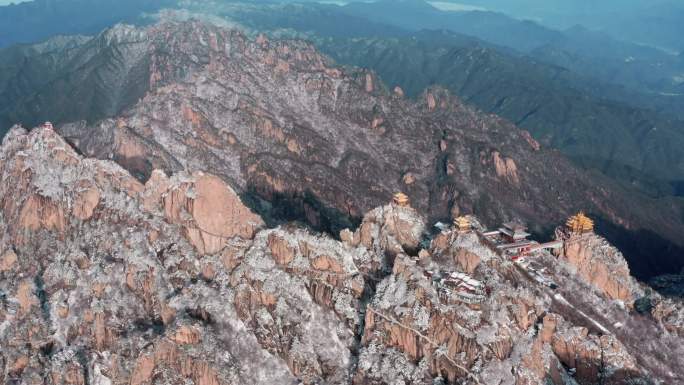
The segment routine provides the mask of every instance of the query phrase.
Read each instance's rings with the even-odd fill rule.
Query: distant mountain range
[[[564,35],[551,33],[548,41],[526,54],[464,35],[446,31],[396,31],[382,22],[401,23],[402,17],[414,23],[429,23],[427,15],[442,14],[447,21],[452,13],[439,11],[420,1],[398,2],[388,14],[380,14],[381,5],[355,4],[344,7],[318,5],[250,7],[226,10],[226,15],[258,31],[268,30],[277,35],[303,36],[312,40],[326,53],[341,63],[374,69],[388,84],[401,86],[408,95],[415,97],[427,86],[443,84],[456,94],[485,111],[500,115],[529,130],[543,143],[560,149],[584,167],[596,168],[630,185],[637,185],[652,194],[679,194],[679,185],[684,178],[684,166],[679,155],[684,141],[684,123],[671,116],[683,113],[678,96],[656,96],[635,90],[645,83],[662,86],[662,77],[648,71],[666,58],[670,61],[670,73],[676,73],[678,59],[656,50],[616,41],[605,35],[576,28]],[[655,61],[633,59],[639,63],[625,63],[624,57],[651,58]],[[345,23],[364,26],[345,31]],[[553,63],[566,63],[574,70]],[[582,36],[587,38],[584,46],[581,42]],[[512,25],[519,22],[508,18]],[[592,54],[592,47],[599,53]],[[366,23],[359,22],[365,16]]]
[[[124,64],[132,62],[131,58],[138,56],[140,47],[133,43],[137,37],[128,37],[127,44],[113,45],[111,40],[122,37],[104,34],[94,39],[79,37],[58,37],[37,45],[27,46],[16,46],[0,50],[0,124],[3,134],[12,125],[16,123],[32,126],[46,120],[61,122],[80,120],[94,121],[117,114],[143,96],[149,86],[140,79],[145,78],[149,70],[148,63],[139,62],[131,66]]]
[[[154,12],[163,7],[176,5],[176,0],[35,0],[12,5],[0,7],[0,47],[21,43],[31,43],[47,39],[55,35],[94,34],[119,22],[128,22],[142,24],[149,22],[143,15],[147,12]]]
[[[661,98],[657,102],[664,103],[662,95],[671,95],[679,91],[684,81],[684,62],[681,55],[673,55],[652,47],[635,44],[613,39],[607,33],[591,31],[581,26],[576,26],[563,32],[562,36],[531,51],[529,55],[539,60],[566,68],[575,73],[597,79],[609,84],[622,85],[629,89],[647,94],[652,98]],[[669,111],[681,114],[682,97],[676,98],[678,108],[670,108]]]
[[[681,37],[684,32],[684,3],[677,0],[604,0],[600,1],[586,0],[575,0],[571,1],[557,0],[458,0],[457,3],[475,6],[492,11],[498,11],[517,18],[533,20],[546,26],[563,30],[579,24],[592,29],[605,31],[615,38],[683,52],[684,46]]]
[[[673,185],[684,177],[684,165],[679,155],[684,144],[684,125],[681,121],[664,118],[649,110],[603,99],[600,92],[595,92],[591,83],[561,68],[533,61],[528,58],[512,56],[453,34],[441,32],[419,32],[409,37],[393,39],[380,38],[319,40],[321,49],[340,62],[375,69],[389,84],[402,86],[408,95],[416,96],[426,87],[436,84],[443,84],[455,93],[482,110],[502,116],[527,129],[544,144],[560,149],[584,167],[596,168],[628,183],[635,183],[652,192],[669,194]]]
[[[474,37],[490,43],[511,49],[539,60],[566,68],[580,75],[596,79],[609,84],[615,84],[651,94],[670,93],[682,83],[680,78],[684,72],[684,63],[680,56],[667,53],[661,50],[615,39],[611,34],[591,31],[579,25],[564,31],[553,30],[531,21],[514,19],[504,14],[490,11],[448,12],[439,10],[423,0],[406,0],[400,1],[384,0],[373,3],[353,3],[340,8],[340,12],[352,14],[375,22],[388,24],[414,31],[425,29],[444,29]]]
[[[648,95],[649,100],[640,97],[640,102],[659,111],[682,116],[681,107],[684,97],[681,93],[684,75],[684,61],[680,55],[673,55],[657,49],[617,40],[610,33],[596,33],[578,25],[565,31],[553,30],[535,22],[515,19],[503,13],[488,11],[449,12],[441,11],[423,0],[382,0],[375,2],[352,2],[344,6],[326,5],[313,2],[267,2],[255,5],[231,1],[155,0],[113,2],[106,0],[39,0],[0,8],[0,47],[16,43],[36,42],[60,34],[94,34],[118,22],[145,24],[154,20],[155,13],[162,9],[189,9],[207,14],[222,13],[231,15],[237,23],[243,23],[242,17],[250,18],[259,13],[259,27],[290,28],[300,31],[312,30],[325,36],[346,37],[356,36],[373,37],[384,36],[397,37],[407,32],[414,32],[424,29],[444,29],[474,37],[520,54],[527,54],[538,60],[566,68],[580,75],[597,79],[604,83],[616,84]],[[510,9],[500,2],[474,2],[492,9]],[[537,1],[528,1],[528,9],[546,9]],[[657,9],[669,9],[665,3]],[[647,16],[644,22],[656,17]]]
[[[494,44],[514,49],[522,52],[526,52],[544,45],[562,36],[561,32],[549,29],[531,21],[520,21],[500,13],[485,11],[447,12],[439,10],[423,0],[381,0],[376,2],[353,2],[343,7],[339,7],[341,12],[363,17],[372,21],[401,27],[410,30],[433,29],[446,29],[476,37]]]

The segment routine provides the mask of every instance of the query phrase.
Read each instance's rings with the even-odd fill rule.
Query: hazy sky
[[[0,0],[0,5],[7,5],[11,3],[19,3],[28,0]]]

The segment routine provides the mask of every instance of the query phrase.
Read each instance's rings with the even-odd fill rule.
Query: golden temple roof
[[[467,231],[471,230],[472,226],[469,218],[468,218],[464,216],[460,216],[454,219],[454,226],[460,231]]]
[[[409,204],[409,197],[405,194],[401,192],[399,192],[394,194],[393,198],[393,202],[398,205],[401,206],[408,206]]]
[[[594,222],[582,212],[579,213],[569,218],[566,223],[567,228],[573,233],[577,233],[579,234],[593,231],[594,226]]]

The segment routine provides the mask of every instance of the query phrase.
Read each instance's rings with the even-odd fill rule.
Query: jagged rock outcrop
[[[497,176],[506,180],[515,186],[519,185],[520,181],[517,170],[517,166],[514,160],[507,157],[503,158],[499,152],[496,151],[492,153],[492,157]],[[527,139],[526,135],[525,137],[526,141]]]
[[[0,279],[0,378],[3,383],[28,382],[47,377],[60,383],[146,384],[156,380],[167,383],[190,380],[197,384],[214,385],[222,384],[293,383],[297,377],[304,383],[346,382],[359,321],[360,299],[366,284],[356,265],[370,264],[372,257],[365,249],[348,247],[337,241],[296,228],[261,230],[262,219],[248,211],[224,181],[205,173],[178,173],[168,177],[159,172],[144,186],[114,162],[82,158],[55,132],[44,127],[28,131],[15,127],[0,148],[3,213],[0,228],[3,234]],[[268,243],[272,235],[288,243],[294,252],[291,264],[279,264]],[[197,225],[210,232],[197,239],[190,230]],[[221,239],[212,244],[212,235]]]
[[[681,299],[664,298],[660,296],[656,296],[651,311],[651,313],[655,319],[662,323],[667,330],[684,338],[684,307]]]
[[[566,241],[561,253],[561,257],[566,259],[586,281],[592,284],[609,298],[629,303],[634,301],[635,284],[626,261],[620,252],[601,237],[594,234],[585,234],[572,237]]]
[[[177,174],[168,179],[162,170],[156,170],[146,184],[144,193],[148,198],[146,202],[149,208],[154,209],[156,204],[162,206],[166,217],[170,222],[183,225],[186,236],[192,245],[202,254],[213,254],[223,249],[231,238],[238,237],[245,239],[253,238],[257,229],[264,225],[262,219],[244,206],[235,192],[218,177],[199,172],[189,175],[183,173]]]
[[[393,256],[408,250],[417,251],[426,231],[424,220],[416,210],[409,206],[402,206],[392,203],[375,209],[367,213],[358,229],[353,234],[347,229],[342,232],[341,238],[353,246],[361,245],[370,250],[385,250]]]

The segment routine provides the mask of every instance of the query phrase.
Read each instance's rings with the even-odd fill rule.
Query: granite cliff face
[[[367,213],[357,231],[344,230],[339,241],[293,223],[269,229],[220,178],[202,171],[181,171],[169,176],[156,169],[145,185],[116,163],[82,156],[51,128],[13,128],[0,147],[0,232],[0,382],[10,384],[54,383],[73,384],[404,384],[462,383],[467,384],[622,384],[677,383],[682,381],[681,302],[655,298],[651,316],[633,312],[633,298],[644,296],[644,290],[630,276],[620,277],[619,301],[606,283],[585,272],[618,270],[625,264],[619,253],[595,235],[580,240],[579,254],[568,251],[558,257],[541,250],[530,255],[538,270],[527,269],[498,252],[476,231],[460,232],[449,229],[427,237],[425,219],[413,208],[388,203]],[[553,290],[545,283],[551,279],[558,286]]]
[[[219,178],[203,173],[180,173],[166,178],[160,171],[144,186],[113,162],[82,158],[52,130],[42,127],[28,133],[18,128],[9,133],[2,147],[3,257],[0,284],[2,296],[0,343],[3,347],[0,357],[3,383],[32,383],[48,377],[56,383],[82,384],[87,383],[174,383],[191,379],[195,384],[297,383],[297,377],[308,384],[324,379],[337,383],[346,382],[364,282],[356,265],[373,260],[367,250],[343,248],[339,242],[295,228],[262,229],[263,224]]]

